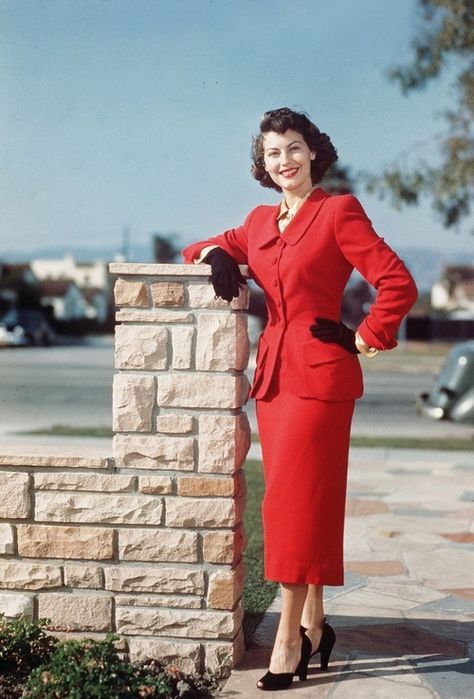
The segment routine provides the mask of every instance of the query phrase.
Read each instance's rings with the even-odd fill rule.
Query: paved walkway
[[[383,449],[354,449],[351,453],[346,528],[346,585],[341,588],[326,588],[326,612],[337,633],[337,641],[328,672],[320,672],[316,659],[305,682],[295,681],[289,690],[264,694],[255,688],[256,681],[266,670],[279,612],[279,598],[275,601],[256,633],[242,669],[233,672],[221,696],[226,699],[270,696],[320,699],[474,699],[474,525],[474,453]]]

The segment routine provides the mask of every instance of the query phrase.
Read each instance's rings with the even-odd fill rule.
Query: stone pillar
[[[118,276],[115,286],[117,317],[115,361],[117,371],[113,388],[114,459],[117,473],[138,475],[138,496],[143,499],[143,516],[131,526],[118,529],[118,566],[110,571],[116,598],[116,631],[127,639],[132,659],[169,654],[172,646],[177,657],[200,659],[201,668],[215,668],[219,664],[235,665],[243,654],[242,607],[244,531],[242,525],[246,485],[242,468],[250,443],[250,427],[242,407],[248,398],[248,382],[245,373],[249,352],[247,325],[248,288],[230,304],[214,297],[207,265],[113,263],[109,270]]]

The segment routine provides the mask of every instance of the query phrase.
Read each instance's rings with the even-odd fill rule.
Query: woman
[[[229,301],[236,296],[243,281],[237,264],[249,264],[251,276],[265,291],[269,320],[259,342],[255,376],[251,394],[256,400],[257,419],[263,455],[265,494],[262,506],[266,578],[282,583],[282,611],[268,672],[256,685],[262,690],[275,690],[289,687],[295,674],[305,680],[310,656],[320,652],[322,669],[326,669],[336,635],[326,620],[323,607],[323,585],[343,585],[343,527],[350,428],[355,399],[363,393],[362,377],[357,354],[373,355],[396,346],[395,334],[404,316],[417,298],[415,283],[403,263],[375,232],[358,200],[352,195],[331,196],[316,186],[338,155],[330,140],[303,114],[284,108],[265,112],[253,148],[253,176],[264,186],[283,192],[283,200],[279,206],[260,206],[250,212],[242,226],[187,247],[183,252],[186,262],[210,263],[215,294]],[[341,296],[354,267],[377,289],[377,299],[355,333],[340,322]]]

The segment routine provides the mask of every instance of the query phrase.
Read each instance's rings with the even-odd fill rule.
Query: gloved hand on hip
[[[356,354],[360,353],[355,344],[355,332],[341,322],[337,322],[326,318],[316,317],[315,319],[316,325],[309,326],[312,336],[323,342],[328,343],[332,342],[339,344],[351,353]]]
[[[211,281],[216,295],[229,302],[235,297],[238,297],[240,292],[240,285],[247,284],[243,276],[242,276],[238,265],[234,259],[222,248],[213,248],[205,257],[202,261],[211,265]]]

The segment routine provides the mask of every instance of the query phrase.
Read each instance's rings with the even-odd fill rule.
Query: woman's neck
[[[312,184],[309,188],[305,187],[304,191],[284,191],[284,196],[287,207],[290,209],[294,207],[296,208],[303,203],[303,202],[311,193],[315,188]]]

